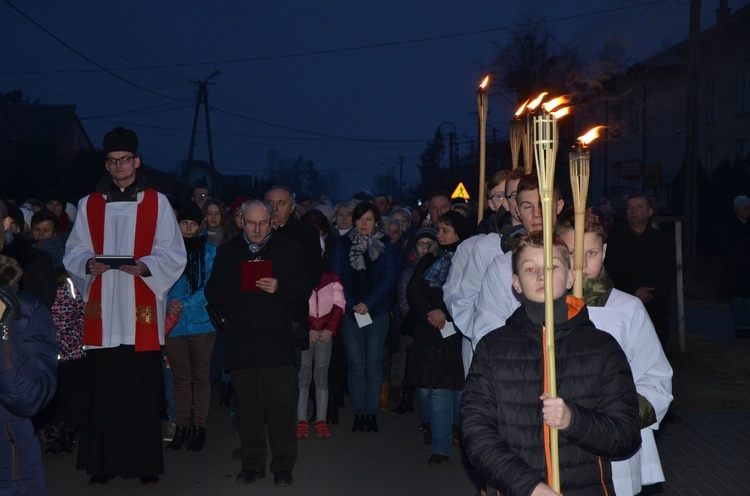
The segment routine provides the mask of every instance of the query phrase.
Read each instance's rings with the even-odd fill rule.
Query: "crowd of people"
[[[240,447],[231,455],[242,463],[235,482],[248,485],[272,473],[276,486],[292,485],[299,438],[330,438],[346,394],[351,398],[351,431],[379,433],[378,415],[387,412],[399,415],[418,410],[423,442],[432,450],[426,464],[437,468],[449,462],[454,450],[463,448],[490,490],[506,494],[553,494],[547,460],[549,428],[559,429],[563,494],[638,494],[643,486],[664,481],[653,433],[670,409],[672,370],[663,350],[669,337],[669,299],[676,269],[669,236],[650,226],[651,206],[645,195],[628,197],[625,223],[612,227],[610,212],[590,208],[585,218],[583,299],[572,297],[574,220],[558,188],[554,193],[554,293],[558,396],[551,399],[545,378],[542,210],[537,176],[519,169],[495,173],[486,184],[488,215],[478,226],[468,205],[435,191],[423,206],[409,207],[386,195],[359,193],[343,201],[298,199],[286,185],[273,186],[260,198],[217,199],[207,187],[196,187],[185,203],[156,192],[139,170],[138,137],[133,131],[116,127],[103,138],[106,174],[93,192],[73,206],[58,194],[48,201],[0,202],[3,228],[0,268],[13,265],[14,271],[0,270],[0,302],[19,311],[3,313],[3,329],[25,336],[19,346],[34,344],[45,349],[21,354],[34,364],[34,402],[18,410],[1,396],[3,421],[23,423],[23,444],[30,445],[36,431],[47,454],[77,451],[77,469],[86,471],[92,484],[105,484],[117,475],[153,485],[164,471],[165,450],[201,451],[210,438],[207,428],[212,391],[231,407],[232,427],[239,433]],[[19,477],[0,473],[0,489],[26,483],[45,487],[40,463],[29,463]],[[750,211],[750,200],[743,199],[736,211]],[[38,462],[42,454],[38,448],[25,455]]]

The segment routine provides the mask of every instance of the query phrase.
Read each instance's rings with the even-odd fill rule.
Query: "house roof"
[[[71,139],[71,126],[76,126],[85,139],[85,143],[91,150],[93,146],[75,112],[76,105],[19,104],[0,105],[0,154],[7,154],[13,151],[14,143],[29,140],[51,144],[56,146],[61,150],[69,148],[67,141]]]

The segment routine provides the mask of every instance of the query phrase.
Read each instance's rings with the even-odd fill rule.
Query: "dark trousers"
[[[195,335],[170,337],[166,338],[165,350],[170,364],[174,379],[174,398],[176,422],[178,426],[189,426],[190,418],[190,404],[194,404],[194,425],[206,429],[211,396],[211,389],[209,373],[210,363],[216,332],[209,332]]]
[[[81,423],[77,467],[91,475],[118,475],[124,478],[133,478],[164,473],[163,453],[164,449],[161,437],[160,407],[163,395],[162,378],[162,360],[160,351],[135,352],[134,346],[122,345],[118,347],[88,350],[84,360],[85,372],[81,409]]]
[[[295,370],[293,365],[283,367],[232,369],[232,380],[239,404],[240,418],[240,439],[242,451],[242,469],[265,472],[267,456],[267,444],[270,445],[271,457],[270,469],[273,474],[282,471],[293,471],[297,457],[297,440],[295,430]],[[266,440],[266,432],[264,420],[268,430],[268,444]]]

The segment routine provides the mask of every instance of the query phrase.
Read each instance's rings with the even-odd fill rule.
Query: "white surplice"
[[[94,276],[86,273],[86,266],[89,260],[96,255],[134,255],[137,206],[143,201],[144,193],[139,191],[136,202],[125,201],[107,203],[105,209],[103,253],[94,253],[88,222],[87,209],[88,196],[79,201],[77,217],[66,244],[66,251],[63,261],[66,269],[85,301],[88,301]],[[153,249],[151,254],[140,259],[148,268],[151,275],[142,279],[155,294],[160,344],[164,344],[167,293],[183,273],[187,258],[183,240],[173,209],[165,196],[157,192],[158,203],[157,222]],[[123,345],[134,345],[136,324],[134,276],[116,269],[111,269],[102,274],[102,311],[103,337],[101,347],[108,348]]]

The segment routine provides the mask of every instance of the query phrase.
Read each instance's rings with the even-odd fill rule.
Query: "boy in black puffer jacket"
[[[549,448],[546,442],[549,427],[559,428],[559,451],[561,490],[567,496],[614,494],[609,458],[631,455],[640,445],[637,395],[627,359],[613,337],[593,327],[583,300],[565,296],[573,281],[567,245],[555,238],[554,254],[553,289],[555,309],[555,345],[558,397],[549,399],[545,382],[544,315],[544,273],[542,232],[535,232],[520,240],[513,253],[513,286],[522,297],[522,305],[508,320],[505,326],[490,333],[478,343],[465,385],[461,406],[461,418],[463,445],[473,465],[488,483],[505,495],[555,495],[548,482],[547,461]]]

